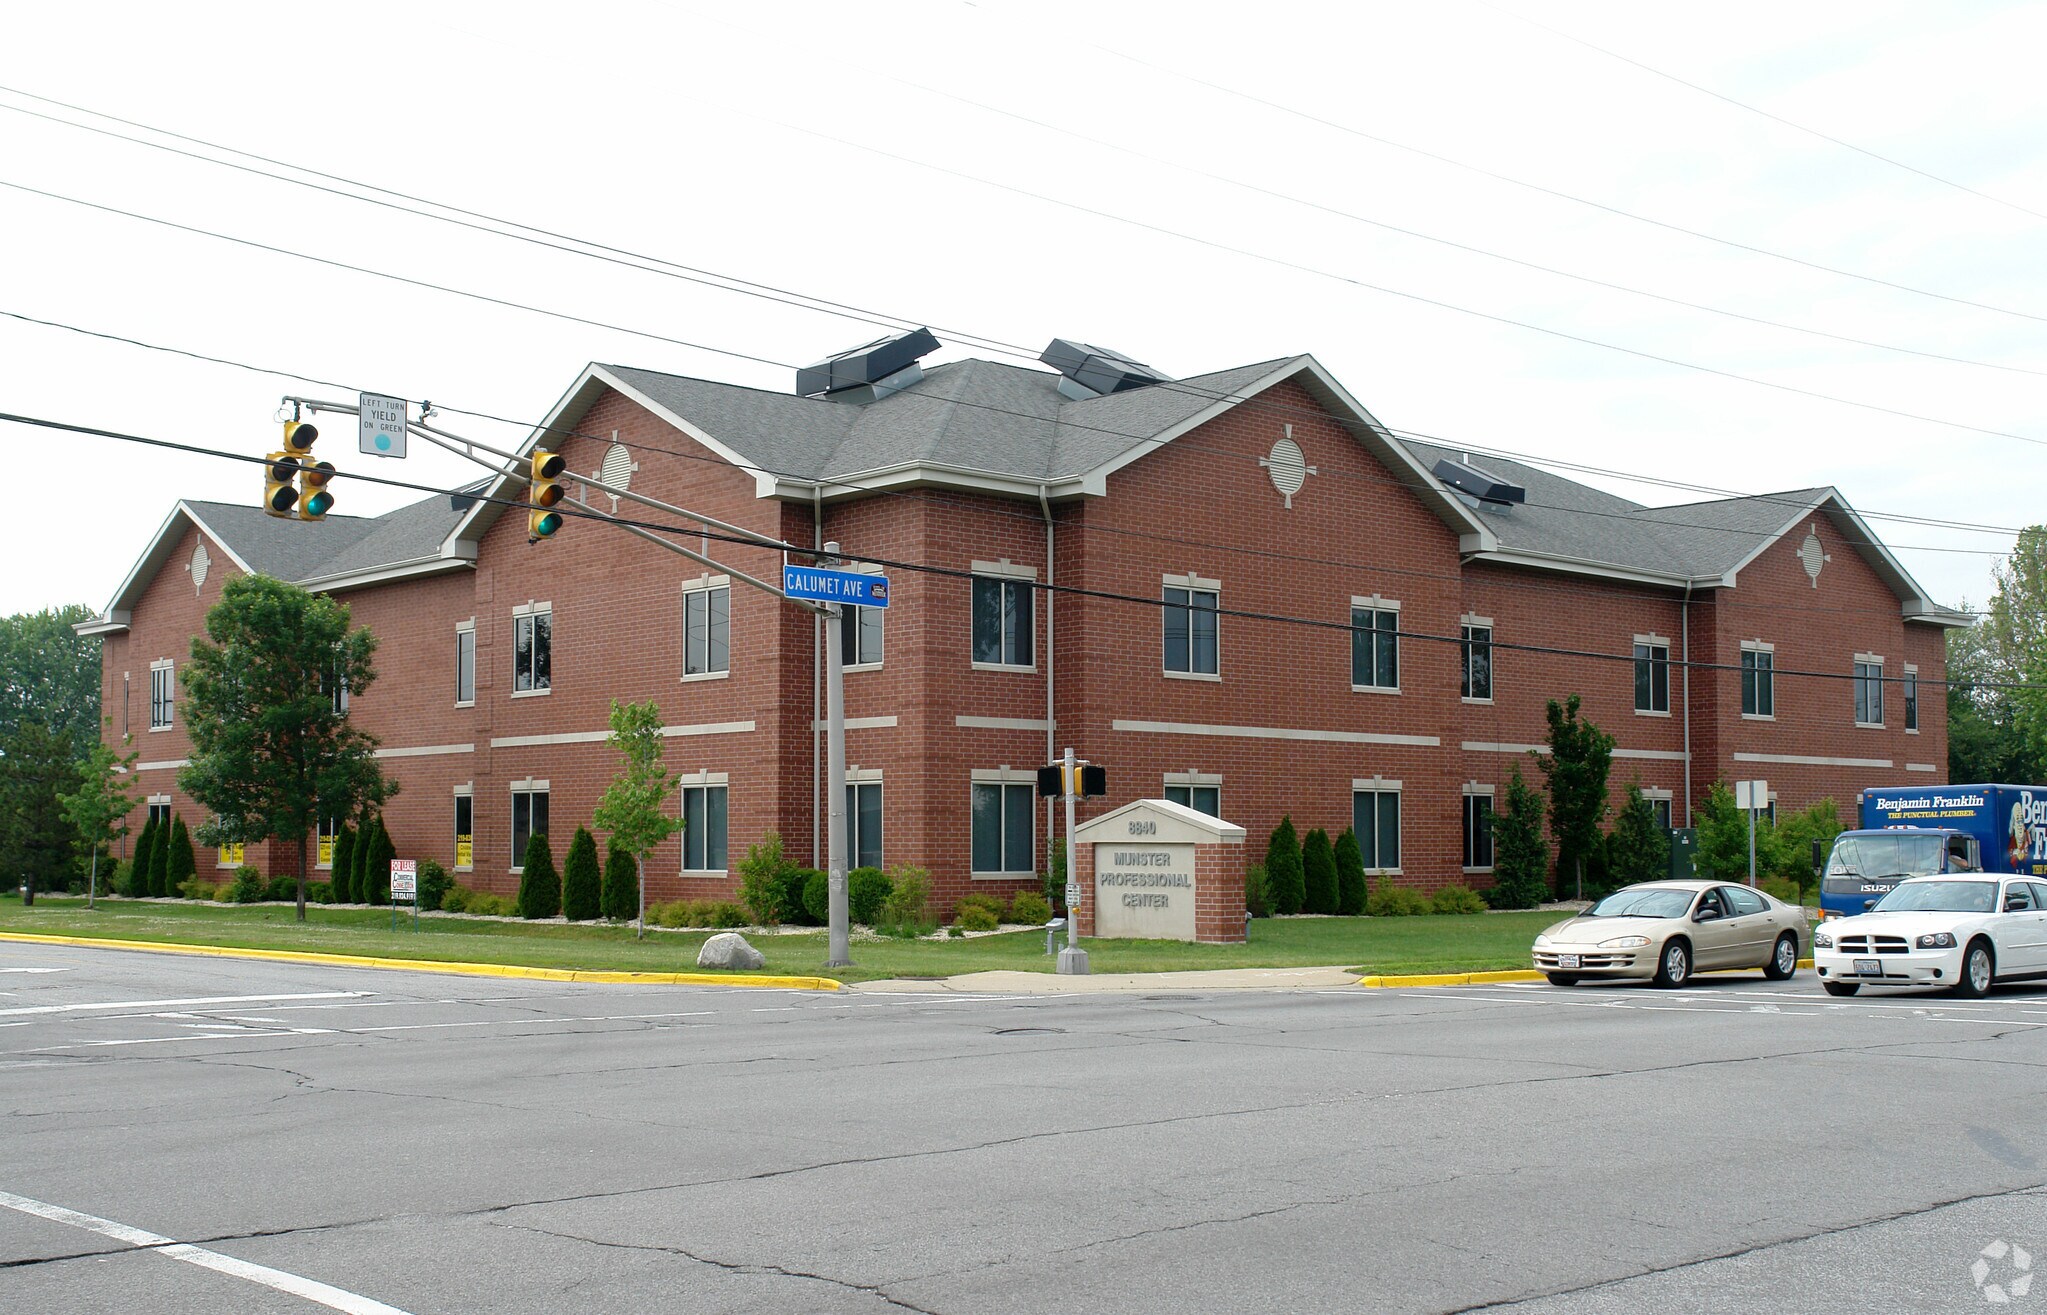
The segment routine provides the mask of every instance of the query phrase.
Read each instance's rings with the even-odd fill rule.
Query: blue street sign
[[[887,577],[875,574],[784,565],[784,593],[790,599],[880,608],[888,607],[889,587]]]

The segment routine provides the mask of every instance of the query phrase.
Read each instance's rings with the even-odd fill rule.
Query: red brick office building
[[[1017,890],[1043,862],[1049,817],[1030,775],[1067,745],[1108,769],[1109,793],[1084,815],[1140,797],[1170,797],[1242,824],[1258,840],[1287,813],[1300,828],[1357,826],[1369,865],[1419,888],[1491,880],[1486,814],[1510,767],[1544,739],[1544,700],[1571,694],[1617,740],[1614,795],[1637,780],[1679,826],[1712,781],[1765,777],[1782,807],[1945,777],[1944,629],[1965,619],[1935,605],[1832,488],[1650,509],[1534,468],[1393,437],[1311,356],[1288,357],[1173,382],[1083,345],[1063,373],[968,359],[801,397],[615,366],[588,366],[530,441],[566,452],[572,495],[580,472],[803,548],[837,540],[847,558],[891,561],[891,606],[842,626],[854,860],[927,866],[946,904],[972,889]],[[559,854],[616,769],[605,731],[610,700],[658,700],[690,828],[649,861],[649,898],[723,894],[746,847],[774,829],[799,861],[823,866],[822,621],[740,579],[780,580],[781,551],[681,532],[672,536],[726,568],[701,567],[615,528],[574,518],[554,539],[529,545],[523,512],[441,496],[382,516],[307,523],[269,518],[251,504],[180,503],[90,632],[104,635],[103,697],[114,737],[132,731],[150,803],[199,819],[174,780],[189,751],[176,691],[191,639],[231,573],[261,571],[336,595],[380,638],[377,682],[350,705],[403,789],[385,813],[400,854],[461,866],[465,884],[510,891],[527,828],[547,828]],[[289,845],[248,856],[271,873],[291,870]]]

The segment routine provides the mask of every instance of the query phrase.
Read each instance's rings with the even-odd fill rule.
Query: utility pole
[[[822,604],[827,619],[825,640],[826,658],[828,882],[828,969],[851,966],[848,942],[849,910],[847,866],[848,847],[842,635],[838,627],[845,604]],[[822,546],[826,556],[817,562],[822,567],[837,567],[838,542],[829,540]]]

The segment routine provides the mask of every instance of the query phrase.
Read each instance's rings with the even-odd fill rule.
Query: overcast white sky
[[[474,211],[934,326],[949,358],[994,353],[948,340],[948,329],[1037,350],[1055,334],[1107,345],[1178,376],[1311,351],[1387,425],[1476,447],[1751,492],[1833,483],[1859,509],[2002,527],[2002,533],[1872,521],[1938,601],[1981,605],[2010,529],[2038,520],[2047,428],[2047,78],[2047,5],[1736,3],[1699,7],[1529,0],[1231,5],[912,0],[903,4],[359,3],[347,5],[15,5],[0,46],[0,85]],[[0,90],[0,310],[330,382],[316,386],[0,317],[0,410],[260,455],[275,444],[278,397],[378,390],[522,422],[444,421],[481,437],[520,437],[593,359],[787,390],[792,367],[877,335],[870,324],[539,248],[62,126],[20,109],[150,136]],[[77,601],[101,608],[178,497],[260,502],[256,468],[0,423],[9,512],[0,523],[0,614]],[[19,191],[26,187],[616,326],[596,327],[338,269]],[[1897,290],[1718,245],[1445,164],[1372,136],[1661,221],[1922,291]],[[1669,298],[1961,361],[1957,363],[1769,327],[1529,269],[1368,224],[1366,219]],[[1534,26],[1525,18],[1998,199],[1986,199],[1835,145]],[[451,485],[473,469],[431,450],[373,473]],[[340,512],[380,513],[412,496],[342,481]],[[1557,336],[1567,335],[1864,404],[1821,400]],[[1646,503],[1694,501],[1681,491],[1592,479]],[[353,437],[331,421],[321,454],[348,467]],[[624,330],[780,362],[762,365]]]

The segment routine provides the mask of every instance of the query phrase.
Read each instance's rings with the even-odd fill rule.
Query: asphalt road
[[[0,943],[0,1309],[9,1312],[750,1312],[1631,1311],[1965,1311],[1990,1306],[1977,1277],[2019,1310],[2047,1300],[2028,1286],[2033,1254],[2047,1269],[2047,991],[2005,990],[1977,1003],[1936,997],[1830,1000],[1811,979],[1717,978],[1681,991],[1528,987],[1003,997],[569,985]]]

